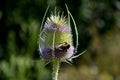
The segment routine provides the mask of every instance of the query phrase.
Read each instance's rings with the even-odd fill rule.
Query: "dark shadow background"
[[[62,63],[59,75],[59,80],[120,80],[120,49],[119,51],[120,45],[120,1],[118,0],[0,0],[0,80],[51,80],[51,76],[52,68],[51,64],[46,65],[45,67],[45,62],[41,60],[39,53],[38,47],[39,33],[40,26],[43,16],[48,5],[50,6],[49,12],[48,12],[47,16],[49,16],[51,11],[53,11],[56,6],[60,11],[64,11],[65,16],[66,14],[65,2],[68,5],[69,9],[73,16],[76,22],[79,34],[79,41],[78,54],[85,50],[87,50],[87,52],[81,56],[75,59],[73,59],[73,61],[72,65],[66,64],[67,63]],[[73,29],[73,36],[75,42],[75,33]],[[73,22],[72,25],[73,27]]]

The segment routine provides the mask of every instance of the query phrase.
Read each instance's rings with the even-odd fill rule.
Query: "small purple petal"
[[[65,58],[67,59],[71,57],[73,55],[74,51],[74,47],[72,45],[68,50],[67,54]]]
[[[51,58],[52,55],[51,54],[52,50],[50,46],[48,46],[40,48],[41,56],[47,59]]]
[[[62,32],[66,32],[71,31],[71,28],[68,26],[64,27],[62,27],[58,29],[58,30]]]
[[[45,23],[44,28],[48,30],[54,31],[58,30],[56,29],[58,28],[53,25]]]

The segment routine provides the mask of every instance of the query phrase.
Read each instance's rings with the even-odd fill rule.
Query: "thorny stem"
[[[58,80],[58,75],[60,63],[58,60],[55,60],[53,63],[53,71],[52,76],[53,80]]]
[[[55,46],[55,35],[56,31],[55,30],[53,34],[53,38],[52,49],[53,47],[52,52],[52,56],[53,60],[52,58],[53,62],[52,60],[53,66],[53,71],[52,76],[53,80],[58,80],[58,76],[59,66],[60,63],[59,60],[55,59],[54,46],[55,48],[54,44]]]

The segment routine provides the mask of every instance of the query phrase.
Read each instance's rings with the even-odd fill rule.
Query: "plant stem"
[[[60,62],[58,61],[54,61],[53,64],[53,71],[52,76],[53,80],[58,80],[58,74]]]

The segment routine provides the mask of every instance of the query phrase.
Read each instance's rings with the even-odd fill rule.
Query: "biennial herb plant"
[[[61,13],[55,9],[55,12],[50,15],[50,17],[46,17],[48,18],[46,20],[44,24],[45,17],[47,13],[49,6],[47,9],[43,18],[42,25],[41,23],[40,35],[39,46],[40,54],[42,57],[43,58],[48,61],[52,63],[53,65],[53,80],[57,80],[58,73],[59,69],[59,64],[62,62],[67,62],[72,60],[72,59],[77,57],[81,55],[82,53],[76,56],[74,55],[77,51],[78,43],[78,33],[77,29],[76,24],[73,17],[70,12],[66,4],[66,8],[68,13],[67,19],[63,14],[59,14]],[[74,25],[74,29],[76,33],[76,45],[74,48],[73,43],[72,34],[70,22],[70,16],[72,20]]]

